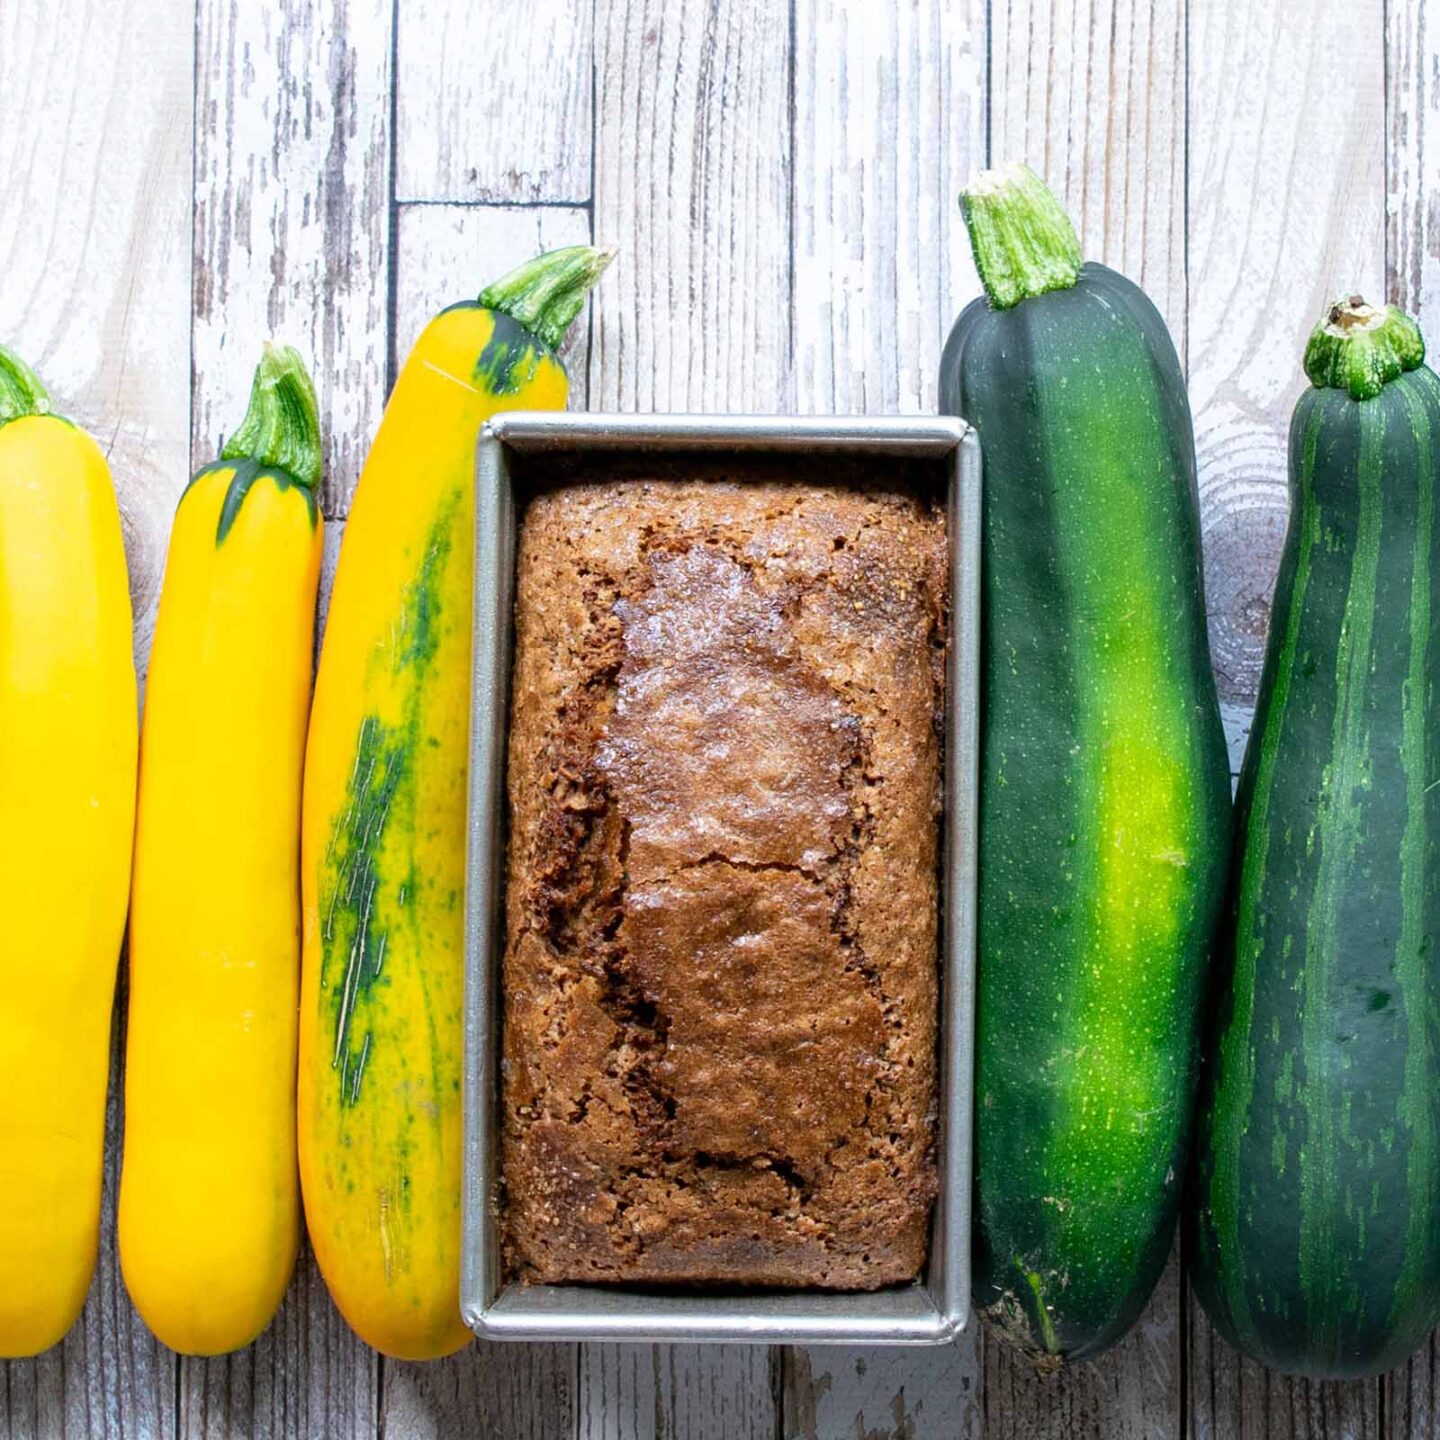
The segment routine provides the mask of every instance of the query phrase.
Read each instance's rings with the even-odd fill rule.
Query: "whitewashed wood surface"
[[[977,289],[954,199],[967,174],[990,159],[1025,158],[1064,192],[1089,253],[1141,279],[1167,316],[1187,365],[1195,405],[1214,655],[1237,759],[1253,697],[1284,513],[1284,425],[1300,385],[1299,346],[1326,298],[1345,289],[1386,294],[1440,329],[1440,13],[1421,0],[311,0],[0,0],[0,337],[36,363],[64,409],[102,438],[120,487],[143,662],[173,500],[243,409],[250,366],[267,335],[297,343],[313,362],[329,429],[326,512],[341,522],[389,382],[423,319],[539,247],[593,237],[623,250],[569,351],[577,404],[633,409],[919,411],[934,409],[936,359],[951,318]],[[1383,1380],[1346,1386],[1295,1383],[1238,1360],[1190,1300],[1178,1254],[1136,1331],[1105,1360],[1047,1380],[979,1334],[940,1351],[579,1346],[481,1347],[431,1367],[382,1362],[345,1330],[307,1256],[279,1318],[254,1348],[223,1361],[179,1361],[149,1336],[124,1297],[110,1219],[85,1315],[63,1346],[35,1361],[0,1365],[0,1437],[554,1437],[558,1440],[872,1440],[944,1437],[1440,1437],[1437,1344]]]

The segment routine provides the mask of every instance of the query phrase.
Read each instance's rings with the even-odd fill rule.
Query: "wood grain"
[[[1323,1383],[1280,1376],[1241,1356],[1216,1335],[1198,1306],[1194,1307],[1190,1352],[1188,1410],[1188,1434],[1191,1440],[1372,1440],[1380,1434],[1379,1381]]]
[[[901,0],[893,5],[853,6],[838,0],[796,0],[794,159],[792,178],[795,400],[800,411],[820,413],[933,413],[940,351],[955,314],[979,289],[958,207],[958,191],[984,161],[984,4],[977,0]]]
[[[595,1344],[581,1347],[579,1382],[579,1440],[774,1440],[778,1420],[779,1354],[768,1347],[743,1345],[674,1345]]]
[[[1433,1336],[1403,1365],[1382,1378],[1380,1384],[1382,1403],[1382,1440],[1423,1440],[1440,1435],[1440,1337]]]
[[[170,516],[188,477],[189,367],[189,248],[192,52],[190,0],[64,0],[49,6],[0,4],[0,337],[38,367],[58,408],[96,435],[108,456],[122,513],[136,626],[137,664],[147,656]],[[95,1278],[82,1316],[63,1343],[35,1360],[0,1363],[0,1435],[46,1440],[52,1437],[168,1437],[174,1433],[175,1360],[148,1335],[125,1294],[114,1246],[114,1208],[119,1150],[122,989],[112,1054],[102,1226]]]
[[[1384,279],[1384,36],[1381,4],[1315,6],[1307,0],[1249,0],[1236,4],[1194,7],[1190,42],[1189,377],[1197,431],[1212,646],[1223,700],[1250,703],[1257,688],[1274,574],[1285,524],[1285,442],[1291,409],[1304,383],[1300,363],[1304,342],[1327,302],[1347,288],[1378,294]],[[1343,83],[1336,83],[1335,56],[1345,55]]]
[[[196,384],[192,439],[196,461],[210,456],[240,417],[262,340],[272,337],[298,347],[315,377],[326,444],[322,503],[327,515],[343,516],[387,394],[385,335],[388,321],[391,202],[391,78],[393,0],[281,0],[273,6],[198,0],[196,47],[206,60],[196,78],[194,175],[194,361]]]
[[[506,1440],[574,1440],[577,1423],[578,1347],[571,1345],[477,1343],[456,1355],[427,1365],[385,1361],[381,1434],[412,1440],[444,1440],[468,1434],[503,1435]]]
[[[791,50],[786,6],[735,0],[611,0],[597,9],[594,229],[601,243],[619,245],[622,257],[606,280],[606,301],[597,311],[591,353],[589,397],[592,409],[784,411],[791,401],[790,164]]]
[[[978,1338],[973,1332],[944,1347],[794,1347],[783,1352],[783,1440],[825,1440],[841,1436],[860,1436],[867,1440],[961,1440],[982,1435]]]
[[[402,200],[583,203],[590,199],[592,152],[592,0],[510,0],[506,3],[405,6],[400,8],[396,50],[397,136],[397,193]]]
[[[0,343],[11,345],[37,369],[51,391],[55,407],[96,435],[107,455],[120,499],[135,616],[137,664],[147,657],[171,514],[188,478],[191,89],[193,77],[191,0],[62,0],[54,5],[0,4]]]
[[[990,108],[991,164],[1024,159],[1063,196],[1077,224],[1086,258],[1105,263],[1140,283],[1163,314],[1184,357],[1187,319],[1184,229],[1185,133],[1184,123],[1187,0],[995,0],[991,12],[992,95]]]
[[[1423,329],[1434,330],[1440,319],[1440,28],[1422,0],[1388,0],[1386,7],[1386,190],[1389,200],[1386,229],[1387,299],[1415,315]]]

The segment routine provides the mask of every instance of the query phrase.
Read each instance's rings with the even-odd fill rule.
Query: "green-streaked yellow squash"
[[[470,1338],[459,1312],[464,847],[471,639],[474,452],[480,425],[499,410],[564,408],[568,381],[555,350],[610,256],[585,246],[542,254],[468,302],[439,313],[420,336],[397,379],[347,519],[317,677],[307,753],[303,813],[304,942],[299,1087],[300,1161],[307,1227],[320,1268],[343,1316],[366,1342],[390,1356],[419,1360],[451,1353]]]
[[[313,661],[315,604],[323,537],[315,493],[321,470],[320,438],[312,383],[295,351],[267,346],[255,376],[249,411],[217,461],[196,473],[175,514],[146,689],[130,926],[125,1132],[118,1226],[123,1279],[143,1319],[165,1344],[186,1354],[215,1355],[246,1345],[270,1323],[295,1265],[300,1219],[294,1107],[300,950],[299,836],[301,780]]]

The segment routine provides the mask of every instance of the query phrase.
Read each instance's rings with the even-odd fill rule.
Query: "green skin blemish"
[[[327,852],[321,907],[323,913],[321,991],[334,1037],[331,1063],[337,1074],[342,1106],[357,1104],[375,1037],[365,1015],[387,980],[383,971],[390,928],[377,918],[384,884],[380,860],[399,811],[409,815],[414,799],[405,788],[411,774],[410,761],[422,739],[424,682],[438,650],[442,617],[440,586],[453,543],[453,529],[461,503],[457,494],[438,517],[427,540],[424,558],[407,592],[399,640],[391,661],[395,673],[410,672],[405,711],[399,723],[388,724],[372,713],[361,721],[345,808],[335,825]],[[414,874],[397,888],[395,907],[403,912],[414,885]]]

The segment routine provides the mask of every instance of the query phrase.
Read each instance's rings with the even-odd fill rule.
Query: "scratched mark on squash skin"
[[[336,821],[326,856],[320,901],[322,916],[321,1002],[333,1027],[332,1068],[337,1072],[342,1107],[357,1104],[376,1036],[367,1012],[384,984],[389,928],[379,917],[381,898],[389,899],[392,908],[404,911],[409,886],[402,880],[394,896],[384,897],[387,847],[398,832],[396,814],[413,821],[412,760],[423,739],[425,680],[438,648],[442,610],[439,585],[453,544],[453,524],[459,508],[458,496],[437,518],[428,537],[422,562],[407,590],[391,662],[392,674],[409,674],[400,719],[389,723],[373,712],[361,721],[345,810]]]

